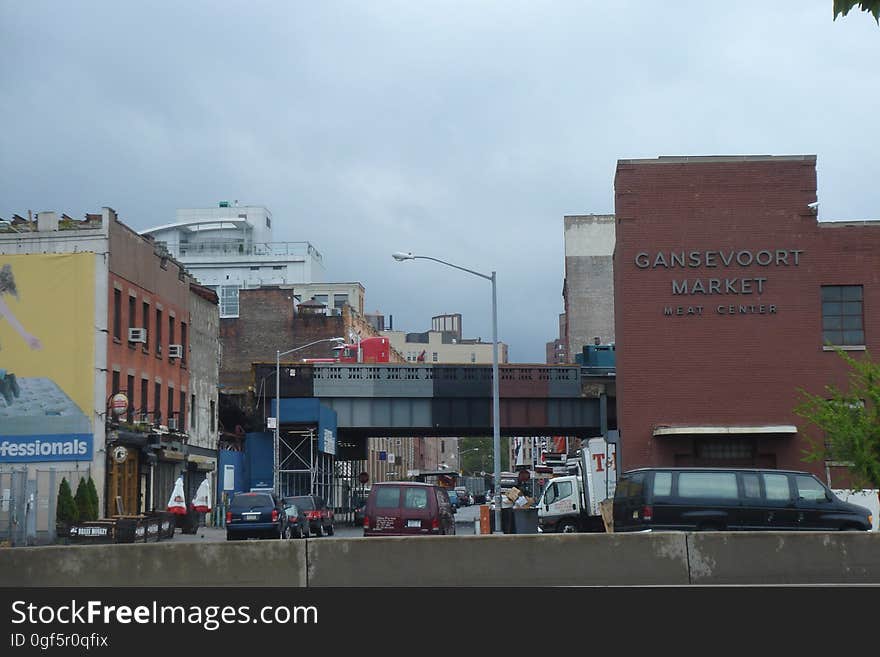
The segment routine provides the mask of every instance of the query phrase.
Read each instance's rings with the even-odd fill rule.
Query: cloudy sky
[[[78,217],[110,205],[136,230],[174,221],[176,207],[212,207],[221,199],[269,207],[277,241],[309,241],[324,254],[328,281],[360,281],[365,285],[367,309],[393,315],[396,330],[426,331],[434,314],[461,311],[465,336],[491,340],[491,287],[488,282],[429,261],[396,263],[389,254],[402,250],[435,257],[486,273],[498,271],[499,338],[510,345],[511,362],[544,362],[544,343],[556,337],[563,279],[563,215],[613,212],[613,178],[617,159],[669,155],[760,154],[817,154],[820,219],[880,219],[877,118],[880,113],[880,29],[869,15],[856,11],[832,22],[832,0],[748,1],[432,1],[394,0],[304,2],[157,2],[0,0],[0,217],[52,209]]]

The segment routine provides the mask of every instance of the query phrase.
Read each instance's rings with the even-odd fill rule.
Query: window
[[[167,405],[167,417],[169,420],[174,417],[174,389],[170,387],[170,383],[168,388]]]
[[[397,508],[400,503],[400,488],[396,486],[383,486],[378,489],[375,504],[377,508]]]
[[[186,358],[188,350],[187,341],[188,336],[187,325],[185,322],[181,322],[181,335],[182,355],[180,359],[180,365],[185,366],[186,362]]]
[[[120,372],[115,370],[112,373],[112,388],[111,392],[114,394],[120,391]]]
[[[221,286],[219,291],[220,305],[220,317],[239,317],[239,288],[236,286]]]
[[[798,475],[794,478],[797,489],[799,498],[808,501],[818,501],[826,499],[826,492],[824,486],[818,481],[812,477],[804,475]]]
[[[471,356],[471,362],[474,363],[475,363],[476,359],[475,353],[471,353],[470,358]]]
[[[761,497],[760,490],[760,485],[758,475],[753,473],[744,473],[742,477],[744,489],[744,494],[745,498],[754,499]]]
[[[821,290],[822,310],[823,342],[839,346],[860,346],[865,345],[863,317],[863,289],[861,285],[852,286],[822,286]]]
[[[186,415],[185,411],[186,399],[186,395],[185,391],[180,391],[179,396],[179,428],[181,431],[185,430],[185,423]]]
[[[210,400],[210,431],[213,433],[215,430],[215,400]]]
[[[155,348],[157,356],[161,356],[162,350],[162,310],[156,308],[156,325]]]
[[[564,481],[562,482],[553,482],[547,489],[544,499],[544,504],[550,504],[562,499],[569,497],[572,493],[572,489],[571,482]]]
[[[144,301],[142,304],[142,321],[143,327],[147,333],[147,337],[149,337],[150,311],[150,306],[148,302]],[[142,346],[144,351],[148,351],[148,346],[146,343]],[[146,412],[146,407],[144,407],[144,412]]]
[[[175,344],[175,318],[169,315],[168,322],[169,330],[168,339],[170,344]]]
[[[348,295],[344,294],[334,294],[334,303],[333,308],[341,310],[348,302]]]
[[[738,493],[736,474],[732,472],[682,472],[679,474],[678,489],[679,497],[704,498],[737,499]]]
[[[196,427],[196,399],[195,394],[191,395],[190,416],[190,426],[194,431]]]
[[[114,307],[113,330],[113,335],[114,339],[119,340],[121,339],[121,290],[114,289]]]
[[[129,296],[128,321],[128,328],[136,328],[136,302],[137,300],[135,296]]]
[[[148,392],[149,380],[143,377],[141,383],[140,407],[139,411],[142,417],[148,413]]]
[[[636,473],[631,475],[621,476],[615,490],[615,497],[623,499],[637,499],[643,497],[644,481],[644,473]]]
[[[428,497],[428,489],[420,487],[406,487],[404,497],[404,508],[411,509],[425,509],[428,505],[427,501]]]
[[[312,296],[314,297],[312,298],[319,303],[323,304],[326,307],[328,304],[328,295],[326,294],[320,294]]]
[[[128,375],[127,380],[127,388],[126,392],[129,402],[127,412],[127,421],[132,423],[134,416],[134,388],[135,384],[133,375]]]
[[[433,352],[432,354],[432,358],[433,362],[438,362],[438,354],[437,352]]]
[[[767,500],[781,501],[790,500],[790,495],[789,484],[787,475],[779,474],[762,474],[765,488],[765,496]]]
[[[154,398],[153,403],[154,417],[153,421],[157,424],[160,423],[161,417],[161,383],[156,382],[154,386]]]
[[[672,487],[672,472],[658,472],[654,474],[654,496],[667,496],[671,495]]]

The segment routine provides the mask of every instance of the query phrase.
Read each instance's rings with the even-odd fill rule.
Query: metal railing
[[[171,245],[163,242],[166,249],[175,257],[221,255],[262,256],[311,256],[320,262],[324,261],[321,253],[312,245],[308,242],[253,242],[249,240],[237,239],[204,241],[188,243],[181,243],[175,248]]]

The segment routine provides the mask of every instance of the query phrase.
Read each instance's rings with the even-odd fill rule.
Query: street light
[[[333,337],[319,340],[285,351],[276,350],[276,375],[275,379],[276,395],[275,417],[274,446],[273,489],[277,496],[281,494],[280,488],[279,473],[280,465],[279,461],[280,455],[280,357],[309,347],[318,344],[326,342],[336,342],[341,347],[345,342],[344,338],[340,337]]]
[[[449,266],[485,279],[490,281],[492,285],[492,311],[493,375],[492,384],[493,406],[493,438],[494,460],[494,486],[496,502],[495,517],[495,534],[503,534],[501,523],[501,489],[500,420],[499,384],[498,365],[497,314],[496,271],[492,271],[491,276],[450,263],[436,258],[408,253],[396,252],[391,255],[395,260],[401,262],[406,260],[425,259]]]

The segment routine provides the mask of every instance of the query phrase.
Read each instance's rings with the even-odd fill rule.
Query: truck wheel
[[[573,523],[569,522],[565,522],[560,524],[559,529],[558,528],[559,533],[577,533],[577,528]]]

